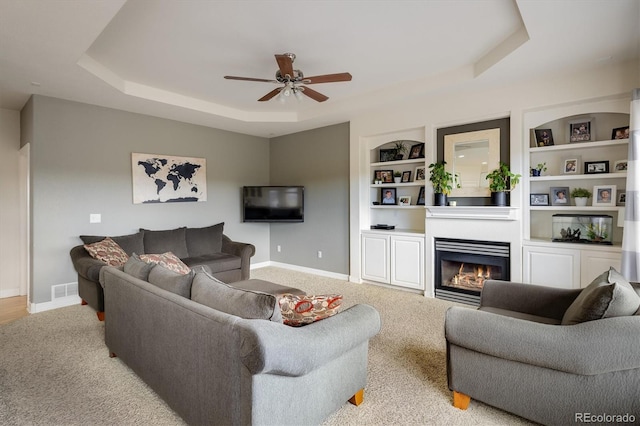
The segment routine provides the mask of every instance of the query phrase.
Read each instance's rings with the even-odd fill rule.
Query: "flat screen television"
[[[243,222],[304,222],[304,186],[243,186]]]

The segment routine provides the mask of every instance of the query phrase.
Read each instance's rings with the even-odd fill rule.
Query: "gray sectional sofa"
[[[367,379],[368,341],[380,331],[380,316],[375,309],[367,305],[355,305],[330,317],[302,327],[292,327],[279,322],[277,305],[272,304],[277,298],[267,293],[296,292],[301,291],[260,280],[241,281],[228,285],[214,281],[203,269],[179,279],[181,288],[166,283],[162,266],[154,266],[146,280],[136,271],[127,273],[127,266],[123,270],[106,266],[101,272],[105,298],[105,341],[111,355],[121,360],[155,391],[177,413],[190,425],[310,425],[320,423],[349,400],[356,405],[360,402]],[[192,286],[186,293],[183,279],[192,280]]]
[[[250,244],[233,241],[223,233],[224,222],[212,226],[199,228],[182,227],[170,230],[151,230],[141,229],[135,234],[111,237],[129,256],[133,254],[156,254],[172,252],[188,266],[205,266],[218,279],[227,283],[248,279],[250,275],[250,259],[255,253],[255,247]],[[100,270],[107,264],[92,257],[83,246],[104,240],[107,236],[92,236],[84,235],[79,237],[84,244],[73,247],[70,252],[71,259],[78,276],[78,291],[83,304],[87,304],[96,310],[100,320],[104,320],[104,299],[103,290],[99,282]]]

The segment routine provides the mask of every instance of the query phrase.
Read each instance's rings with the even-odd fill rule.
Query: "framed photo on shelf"
[[[379,152],[379,161],[382,162],[386,162],[395,160],[396,153],[396,149],[380,149]]]
[[[603,160],[601,161],[595,161],[585,162],[585,174],[609,173],[609,160]]]
[[[381,198],[380,204],[385,205],[396,205],[397,203],[397,193],[396,188],[381,188],[381,195],[380,200]]]
[[[534,129],[535,136],[536,142],[536,146],[541,147],[546,146],[550,146],[554,145],[553,135],[551,129]]]
[[[617,205],[621,206],[625,206],[626,202],[626,192],[622,192],[618,193],[617,201]]]
[[[627,170],[627,166],[628,160],[626,159],[624,160],[619,160],[614,163],[614,166],[613,171],[616,172],[626,172]]]
[[[563,162],[562,174],[580,174],[580,170],[579,172],[580,167],[581,159],[577,157],[566,159]]]
[[[420,187],[419,193],[416,205],[425,205],[425,187],[423,186],[424,187]]]
[[[592,205],[600,207],[607,206],[615,206],[616,200],[616,185],[603,185],[599,186],[594,186],[593,191],[593,198]]]
[[[624,126],[626,127],[621,127],[612,129],[612,134],[611,139],[615,140],[620,139],[628,139],[629,137],[629,126]]]
[[[417,167],[415,171],[415,174],[414,181],[425,181],[426,171],[426,167]]]
[[[424,149],[425,145],[424,143],[421,143],[413,145],[412,146],[410,150],[408,158],[411,159],[424,158]]]
[[[374,173],[374,184],[375,182],[384,183],[393,183],[393,170],[375,170]]]
[[[569,126],[570,142],[585,142],[592,141],[595,133],[594,128],[594,120],[589,118],[574,120],[569,122]]]
[[[405,171],[402,173],[402,177],[401,182],[404,183],[411,182],[411,171]]]
[[[549,194],[543,193],[538,193],[536,194],[530,194],[530,206],[548,206],[549,204]]]
[[[570,194],[569,187],[550,187],[551,197],[551,206],[570,206]]]
[[[399,200],[399,205],[402,206],[410,206],[411,202],[411,196],[400,196],[398,200]]]

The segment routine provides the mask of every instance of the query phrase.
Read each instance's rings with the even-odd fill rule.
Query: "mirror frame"
[[[488,159],[487,172],[498,168],[500,160],[500,128],[494,128],[492,129],[482,130],[460,133],[444,135],[444,160],[446,163],[446,170],[455,175],[455,148],[457,144],[488,141]],[[451,192],[450,196],[455,197],[486,197],[490,196],[488,181],[486,187],[458,188],[454,187]]]

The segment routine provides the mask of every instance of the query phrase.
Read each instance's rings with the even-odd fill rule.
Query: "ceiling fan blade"
[[[294,76],[293,65],[293,61],[291,56],[286,54],[276,54],[275,57],[279,67],[280,72],[283,77],[289,75],[292,79]]]
[[[275,80],[264,79],[254,78],[243,77],[233,76],[224,76],[225,79],[236,80],[248,81],[263,82],[268,82],[279,83]]]
[[[302,93],[307,96],[319,102],[323,102],[330,98],[310,88],[304,86],[300,86],[303,87]]]
[[[329,74],[310,77],[306,77],[302,80],[304,84],[308,84],[327,83],[333,82],[352,81],[352,74],[348,73],[343,73]]]
[[[276,88],[265,95],[261,98],[257,100],[260,101],[267,101],[271,99],[278,94],[281,90],[281,88]]]

